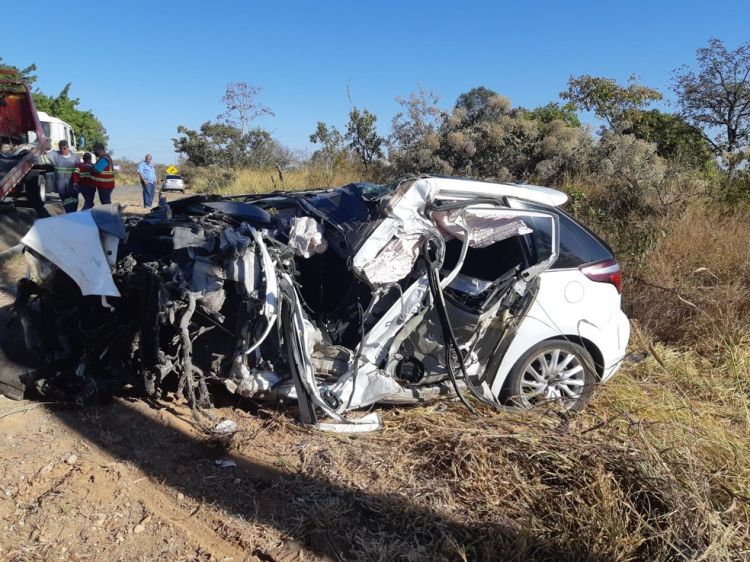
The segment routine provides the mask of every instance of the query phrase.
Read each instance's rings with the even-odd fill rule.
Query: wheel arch
[[[559,335],[546,338],[544,341],[560,340],[561,339],[575,343],[583,347],[589,352],[594,362],[594,371],[598,380],[601,380],[604,374],[604,360],[602,352],[594,342],[586,338],[576,335]]]

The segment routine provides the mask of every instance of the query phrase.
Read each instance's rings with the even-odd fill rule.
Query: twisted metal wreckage
[[[217,384],[242,397],[298,401],[300,421],[327,431],[368,431],[382,427],[377,412],[354,418],[346,413],[377,403],[412,403],[467,390],[479,400],[494,405],[501,404],[494,373],[535,293],[537,277],[557,258],[557,218],[554,214],[508,208],[506,196],[556,206],[567,200],[565,194],[542,187],[487,183],[450,178],[421,177],[390,186],[355,184],[333,190],[244,196],[240,198],[197,196],[172,202],[141,218],[122,218],[116,205],[37,221],[23,241],[30,272],[19,283],[15,307],[27,347],[43,359],[44,367],[26,376],[26,387],[48,397],[81,402],[131,386],[151,397],[175,388],[197,408],[211,405],[210,385]],[[497,242],[530,233],[529,219],[551,221],[549,247],[538,263],[519,263],[499,276],[472,277],[461,272],[469,249],[490,248]]]

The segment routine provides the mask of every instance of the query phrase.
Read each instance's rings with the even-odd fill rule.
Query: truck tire
[[[24,191],[30,206],[36,209],[43,208],[46,201],[46,181],[45,174],[33,173],[28,175],[24,181]]]

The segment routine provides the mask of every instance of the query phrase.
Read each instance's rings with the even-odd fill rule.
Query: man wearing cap
[[[76,212],[78,205],[78,193],[73,187],[71,178],[76,166],[80,161],[78,155],[70,150],[69,144],[67,140],[60,140],[58,144],[59,150],[48,152],[46,156],[54,168],[55,182],[55,190],[59,195],[66,213]]]

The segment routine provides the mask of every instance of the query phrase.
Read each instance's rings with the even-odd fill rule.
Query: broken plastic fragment
[[[383,425],[379,415],[374,411],[360,418],[356,419],[348,419],[348,423],[318,423],[315,428],[322,431],[340,433],[362,433],[381,430]]]
[[[216,425],[214,429],[215,432],[221,434],[229,434],[237,432],[237,425],[235,421],[229,420],[223,420]]]

